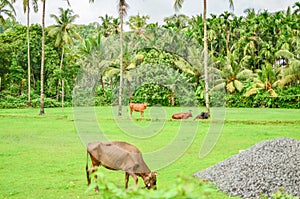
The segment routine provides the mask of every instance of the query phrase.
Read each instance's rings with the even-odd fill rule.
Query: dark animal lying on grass
[[[192,117],[192,114],[191,109],[189,112],[185,112],[173,114],[172,117],[174,119],[189,119],[187,118]]]
[[[146,102],[145,102],[141,104],[135,103],[129,103],[130,111],[130,115],[132,118],[132,113],[133,111],[140,112],[141,116],[142,119],[143,117],[143,115],[144,111],[149,104]]]
[[[210,114],[206,112],[201,112],[201,114],[197,115],[194,119],[194,120],[197,119],[207,119],[211,116],[208,115]]]
[[[151,189],[151,188],[156,189],[156,177],[157,173],[150,170],[143,160],[141,152],[134,146],[125,142],[121,142],[116,141],[112,142],[92,142],[87,145],[87,151],[86,170],[88,185],[92,182],[89,176],[91,174],[97,170],[98,166],[102,166],[108,169],[115,170],[123,170],[125,173],[125,188],[128,188],[129,175],[133,177],[136,185],[138,184],[138,176],[142,178],[146,186],[146,188]],[[88,168],[88,156],[89,154],[92,162],[92,166],[90,170]],[[95,190],[98,191],[98,185]],[[95,181],[97,177],[95,174]]]

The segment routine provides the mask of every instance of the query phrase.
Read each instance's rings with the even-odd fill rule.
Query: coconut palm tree
[[[139,35],[143,35],[143,32],[147,25],[147,22],[146,21],[151,17],[147,16],[149,15],[141,16],[139,14],[135,16],[130,16],[129,21],[126,23],[129,25],[130,29],[134,31]]]
[[[248,80],[253,78],[253,73],[251,70],[244,68],[247,64],[247,57],[246,57],[240,61],[239,60],[235,53],[233,52],[234,53],[229,53],[228,57],[227,57],[225,65],[222,69],[214,68],[213,70],[215,74],[220,78],[216,80],[216,84],[212,89],[212,90],[216,90],[225,88],[227,92],[233,93],[236,91],[241,92],[243,89],[245,80]],[[221,65],[224,63],[220,63]]]
[[[101,30],[103,31],[103,35],[106,37],[107,37],[112,33],[113,27],[112,23],[113,23],[114,18],[112,16],[108,16],[107,13],[104,17],[102,16],[98,17],[100,18],[102,23],[101,24]]]
[[[225,29],[226,35],[226,54],[228,57],[229,53],[229,45],[231,30],[231,26],[230,17],[234,15],[233,14],[228,12],[229,11],[226,11],[220,15],[220,18],[223,19],[223,23],[221,24],[223,25],[222,29]]]
[[[105,37],[104,35],[105,34],[100,32],[95,39],[91,37],[87,39],[86,38],[78,48],[79,59],[81,63],[81,64],[85,66],[85,70],[87,70],[92,73],[90,74],[96,75],[97,78],[99,77],[102,89],[105,96],[106,94],[103,78],[104,74],[109,67],[113,64],[114,59],[113,55],[112,50],[108,49],[114,47],[114,43],[112,38]],[[95,80],[98,82],[99,80]]]
[[[164,22],[167,24],[163,26],[167,28],[168,28],[172,27],[170,28],[176,28],[178,30],[186,28],[188,26],[189,18],[189,17],[183,14],[178,14],[180,15],[175,14],[172,16],[164,18]]]
[[[23,0],[23,5],[24,13],[27,13],[27,52],[28,74],[27,78],[28,84],[28,95],[27,106],[30,107],[31,105],[31,91],[30,93],[31,88],[30,83],[31,85],[30,75],[31,77],[31,68],[30,51],[30,16],[30,1],[28,0]],[[37,0],[33,0],[32,2],[34,10],[34,12],[37,12],[38,10]]]
[[[119,16],[120,22],[120,84],[119,88],[118,105],[118,116],[122,116],[122,99],[123,81],[123,32],[124,18],[127,14],[127,9],[128,11],[129,6],[125,0],[119,0],[118,7]],[[89,0],[89,2],[94,2],[94,0]]]
[[[46,4],[46,0],[42,0],[42,44],[41,61],[41,67],[40,88],[41,86],[40,91],[40,115],[44,115],[45,114],[44,107],[44,75],[45,57],[45,18]]]
[[[204,55],[204,67],[205,85],[205,90],[206,112],[208,113],[210,112],[209,107],[209,98],[208,79],[208,54],[207,35],[207,19],[206,21],[207,5],[206,0],[204,0],[203,3],[203,15],[204,31],[204,35],[203,39],[204,47],[203,51]],[[174,6],[176,10],[177,10],[182,7],[184,0],[175,0],[174,2]],[[232,9],[233,7],[233,0],[229,0],[230,6]]]
[[[12,19],[15,20],[15,17],[16,13],[14,8],[12,4],[16,1],[14,0],[10,0],[12,1],[6,0],[1,0],[0,5],[0,26],[1,24],[4,28],[6,25],[6,24],[4,16],[7,16]]]
[[[65,51],[65,47],[68,45],[72,45],[74,44],[73,37],[75,37],[81,40],[81,39],[80,35],[76,33],[74,29],[76,27],[71,23],[73,23],[78,16],[79,15],[73,15],[73,11],[69,9],[64,10],[63,8],[59,8],[60,12],[60,16],[57,16],[53,14],[50,15],[50,17],[54,18],[57,24],[49,27],[49,36],[55,36],[56,38],[55,42],[55,46],[61,48],[61,52],[60,69],[59,67],[60,73],[62,72],[63,62]],[[62,96],[61,101],[62,99],[62,109],[64,112],[64,80],[60,78],[59,84],[61,81],[62,91]]]
[[[265,63],[267,64],[264,66],[263,65],[261,70],[259,69],[256,71],[257,77],[253,79],[254,81],[254,83],[251,88],[250,88],[246,91],[245,96],[247,97],[251,95],[256,94],[261,91],[266,92],[268,92],[271,96],[276,97],[278,96],[274,89],[275,88],[278,86],[279,80],[281,76],[281,72],[280,68],[276,67],[271,67],[273,66],[269,63]]]
[[[292,7],[295,9],[294,11],[294,15],[295,14],[299,16],[300,12],[300,2],[296,2]]]
[[[41,61],[41,69],[40,88],[41,86],[40,95],[40,115],[44,115],[45,114],[44,107],[44,75],[45,57],[45,20],[46,4],[46,0],[41,0],[42,2],[42,44]],[[70,5],[69,1],[67,0],[67,3]]]
[[[283,70],[283,74],[284,76],[280,80],[278,86],[281,88],[286,85],[294,82],[295,84],[299,84],[300,78],[300,59],[295,55],[288,50],[280,50],[275,53],[276,58],[277,57],[282,57],[286,60],[288,65]]]

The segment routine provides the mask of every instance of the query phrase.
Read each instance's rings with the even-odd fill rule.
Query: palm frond
[[[244,86],[244,84],[238,80],[234,80],[233,84],[234,82],[234,87],[240,92],[243,90]]]
[[[27,5],[29,2],[29,0],[23,0],[23,10],[25,14],[27,10]]]
[[[231,93],[233,93],[235,91],[235,87],[233,82],[231,82],[226,85],[226,89]]]
[[[294,55],[290,52],[287,50],[280,50],[276,52],[275,55],[277,57],[283,57],[289,60],[294,58]]]
[[[270,89],[268,90],[271,95],[271,96],[276,97],[278,97],[278,94],[272,89]]]
[[[226,83],[224,82],[222,83],[221,83],[215,86],[211,89],[211,92],[220,90],[225,88]]]
[[[246,97],[248,97],[252,95],[257,94],[259,89],[255,88],[251,88],[243,95]]]
[[[251,71],[253,70],[245,69],[243,70],[237,74],[236,78],[239,79],[252,79],[254,76],[253,72]]]
[[[184,0],[175,0],[174,3],[174,5],[173,5],[176,11],[177,11],[182,8],[182,3],[183,5]]]

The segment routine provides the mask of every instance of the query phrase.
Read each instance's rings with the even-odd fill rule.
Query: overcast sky
[[[69,0],[71,4],[71,9],[80,17],[76,19],[76,24],[88,24],[92,22],[100,21],[98,17],[106,14],[117,17],[117,6],[118,0],[95,0],[95,3],[91,4],[90,5],[89,0]],[[126,0],[130,7],[128,11],[128,16],[137,15],[138,13],[141,15],[149,15],[151,19],[147,22],[157,22],[162,23],[164,18],[172,15],[176,13],[173,7],[174,0]],[[243,11],[248,8],[254,8],[256,11],[261,10],[267,10],[270,12],[274,12],[287,9],[288,6],[292,7],[298,0],[234,0],[234,9],[232,12],[236,15],[243,15]],[[201,15],[203,8],[203,0],[186,0],[183,5],[183,7],[177,14],[181,13],[190,16]],[[58,15],[58,8],[61,7],[65,9],[68,8],[67,2],[63,0],[46,0],[46,26],[53,24],[54,20],[50,18],[50,14],[54,14]],[[229,6],[229,0],[207,0],[207,9],[208,15],[213,14],[219,15],[225,11],[230,11]],[[26,17],[23,11],[22,4],[23,0],[17,0],[14,5],[17,13],[17,20],[23,24],[26,24]],[[39,13],[35,14],[31,13],[31,23],[37,23],[41,24],[41,15],[40,13],[42,9],[41,4],[39,8]]]

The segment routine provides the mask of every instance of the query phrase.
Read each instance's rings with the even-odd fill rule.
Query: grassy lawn
[[[161,162],[150,161],[150,157],[144,159],[150,168],[158,168],[158,189],[174,186],[179,176],[186,177],[191,177],[195,172],[213,165],[239,152],[239,150],[248,148],[261,141],[281,137],[288,137],[300,140],[300,110],[290,109],[227,109],[224,127],[218,141],[212,151],[203,158],[199,158],[200,149],[210,125],[210,121],[194,121],[190,119],[183,122],[170,120],[172,113],[179,112],[181,108],[148,108],[145,113],[145,120],[138,119],[130,120],[127,108],[124,107],[124,117],[115,119],[111,107],[95,107],[97,124],[108,139],[127,141],[134,144],[145,154],[157,153],[171,142],[173,146],[160,153],[157,161],[166,161],[159,158],[178,157],[176,159],[159,167]],[[38,116],[39,109],[0,109],[0,116],[0,198],[102,198],[92,191],[87,193],[85,170],[86,153],[85,144],[89,134],[78,133],[72,108],[66,108],[64,112],[57,108],[53,109],[45,109],[46,116]],[[101,169],[106,177],[120,187],[124,187],[124,174],[120,171],[112,171]],[[230,198],[220,192],[214,190],[210,198]],[[201,197],[207,191],[200,188],[195,190],[195,194]],[[133,118],[140,118],[139,113],[134,113]],[[139,185],[142,186],[143,182],[139,178]],[[130,179],[130,186],[134,180]]]

